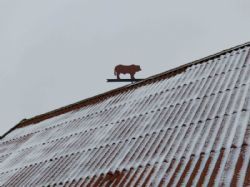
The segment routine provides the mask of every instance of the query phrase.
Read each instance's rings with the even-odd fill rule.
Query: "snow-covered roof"
[[[0,186],[120,186],[212,186],[246,186],[250,184],[250,72],[249,43],[235,47],[149,78],[140,82],[117,89],[27,120],[23,121],[4,135],[0,141]]]

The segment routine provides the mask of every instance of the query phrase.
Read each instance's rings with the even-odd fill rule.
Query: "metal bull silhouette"
[[[108,82],[134,82],[139,81],[144,79],[135,79],[135,74],[140,71],[142,70],[140,66],[141,65],[137,65],[131,64],[133,65],[119,65],[115,66],[114,71],[114,75],[115,75],[117,79],[107,79]],[[130,74],[130,79],[122,79],[120,78],[120,74]]]

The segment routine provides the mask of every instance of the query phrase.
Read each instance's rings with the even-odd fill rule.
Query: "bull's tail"
[[[114,74],[116,77],[117,74],[116,67],[114,70]]]

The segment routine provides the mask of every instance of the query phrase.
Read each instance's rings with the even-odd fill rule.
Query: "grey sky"
[[[229,47],[250,41],[250,0],[211,0],[207,1],[195,0],[183,1],[155,0],[43,0],[0,0],[0,107],[1,119],[0,134],[4,133],[22,119],[31,117],[48,111],[83,99],[125,84],[109,84],[105,82],[106,78],[113,78],[113,67],[117,64],[140,64],[143,69],[136,77],[146,77],[209,55]]]

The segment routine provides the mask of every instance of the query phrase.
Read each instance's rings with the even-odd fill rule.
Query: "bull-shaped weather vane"
[[[107,79],[107,82],[134,82],[139,81],[144,79],[137,79],[135,78],[135,74],[140,71],[141,71],[141,67],[139,65],[135,65],[133,64],[131,65],[119,65],[115,66],[114,70],[114,74],[116,77],[116,79]],[[120,74],[130,74],[130,79],[122,79],[120,78]]]

